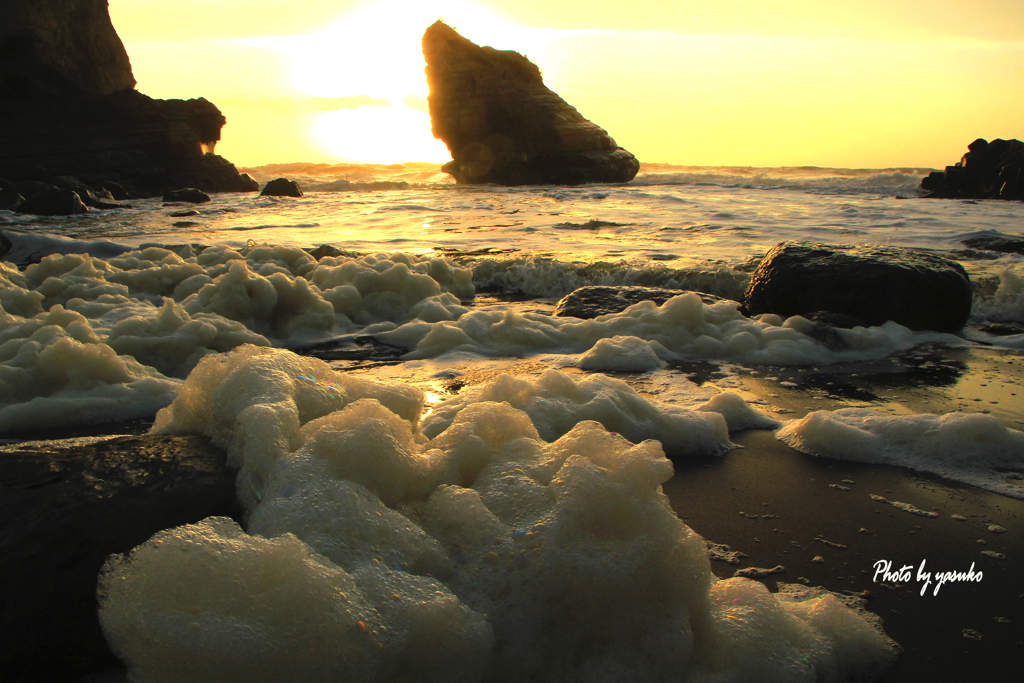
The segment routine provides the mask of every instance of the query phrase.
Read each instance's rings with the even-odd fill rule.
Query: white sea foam
[[[1024,487],[1007,480],[1007,472],[1024,472],[1024,433],[1006,427],[991,415],[958,413],[893,416],[870,410],[849,408],[832,411],[816,411],[799,420],[788,423],[778,434],[779,439],[800,451],[826,457],[899,466],[933,473],[946,478],[971,484],[1013,497],[1024,498]]]
[[[652,354],[661,360],[680,357],[714,359],[766,365],[814,365],[882,357],[894,351],[928,341],[961,344],[963,340],[948,334],[913,332],[891,321],[879,327],[834,330],[848,349],[835,351],[814,337],[814,324],[798,315],[784,321],[778,316],[768,314],[749,319],[738,312],[736,302],[704,304],[698,295],[685,292],[659,306],[648,300],[631,306],[624,311],[587,320],[510,311],[472,311],[451,322],[424,323],[417,321],[374,335],[383,342],[410,349],[406,359],[429,358],[460,350],[493,356],[516,356],[540,352],[586,353],[587,363],[596,368],[604,363],[613,370],[608,344],[627,345],[646,370],[656,367],[649,354],[640,359],[637,342],[622,342],[626,336],[646,342]],[[595,344],[619,337],[619,342],[605,342],[595,350]]]
[[[632,183],[636,185],[710,185],[731,188],[744,188],[766,190],[790,189],[819,194],[878,194],[882,195],[916,197],[923,193],[920,187],[921,178],[932,169],[912,168],[890,169],[840,169],[809,167],[771,168],[701,167],[677,167],[667,164],[646,164]]]
[[[582,262],[554,260],[541,256],[529,255],[500,258],[485,258],[469,261],[473,266],[475,284],[481,289],[492,288],[519,292],[538,297],[562,297],[580,287],[589,285],[632,286],[636,285],[672,289],[698,291],[737,301],[742,300],[751,276],[720,265],[708,265],[675,267],[657,262],[602,261]]]
[[[56,305],[51,310],[28,319],[8,314],[0,307],[0,433],[61,428],[99,422],[107,422],[147,416],[171,402],[180,382],[138,362],[130,356],[119,356],[114,349],[99,340],[82,315]]]
[[[111,558],[100,577],[100,620],[112,649],[128,666],[134,681],[189,680],[214,671],[219,681],[314,680],[325,674],[351,680],[591,681],[597,679],[690,680],[824,678],[867,679],[887,667],[894,655],[885,638],[836,600],[780,600],[749,579],[718,580],[711,574],[704,541],[673,513],[660,487],[674,471],[656,440],[633,444],[592,421],[582,421],[552,443],[542,439],[530,416],[502,400],[466,404],[433,440],[418,430],[416,421],[423,394],[404,386],[348,384],[353,379],[286,351],[245,347],[203,359],[154,430],[200,431],[227,445],[232,461],[240,465],[239,490],[250,507],[249,536],[228,520],[214,518],[161,533],[129,554]],[[490,389],[506,400],[521,386],[501,379]]]
[[[684,457],[717,455],[735,447],[728,438],[728,423],[717,410],[701,412],[650,400],[640,395],[623,381],[601,375],[588,375],[577,381],[571,376],[556,370],[548,370],[534,381],[504,374],[491,381],[463,390],[459,395],[437,404],[422,425],[422,432],[432,439],[449,427],[461,411],[474,404],[489,401],[502,401],[528,414],[541,438],[551,442],[567,433],[579,422],[589,420],[599,422],[607,429],[637,443],[650,438],[658,440],[671,457]]]

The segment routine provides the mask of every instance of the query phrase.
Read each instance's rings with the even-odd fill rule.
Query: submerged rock
[[[109,554],[126,552],[159,531],[215,515],[238,516],[235,499],[235,473],[226,469],[224,453],[199,436],[129,436],[70,448],[54,448],[50,443],[0,452],[0,584],[5,585],[0,665],[5,680],[75,681],[88,673],[120,666],[106,645],[97,616],[97,574]]]
[[[0,144],[0,175],[10,180],[43,180],[55,185],[54,178],[71,175],[90,186],[111,181],[122,188],[126,197],[157,196],[176,187],[195,186],[208,191],[256,191],[259,186],[224,159],[212,153],[225,119],[216,106],[202,98],[187,100],[155,100],[137,92],[128,56],[109,18],[107,0],[34,0],[30,2],[0,1]]]
[[[1024,235],[1010,235],[999,233],[992,233],[968,238],[961,240],[961,243],[970,248],[973,249],[1005,253],[1012,253],[1024,255]]]
[[[968,145],[968,151],[959,162],[940,171],[933,172],[921,180],[921,188],[929,192],[925,196],[929,198],[968,199],[991,199],[1024,200],[1024,142],[1016,139],[1007,140],[997,139],[990,142],[980,138]]]
[[[543,84],[539,68],[518,52],[477,46],[439,20],[425,31],[422,42],[429,88],[428,102],[434,137],[443,140],[454,158],[441,169],[454,176],[458,183],[495,183],[503,185],[608,183],[629,181],[636,175],[640,164],[634,156],[617,145],[606,131],[588,120]]]
[[[302,191],[297,182],[284,178],[278,178],[268,182],[261,192],[259,196],[279,196],[300,197],[304,196]]]
[[[555,316],[589,319],[602,315],[619,312],[634,304],[648,300],[660,305],[672,298],[688,292],[683,290],[637,286],[584,286],[575,290],[561,299],[558,303],[554,312]],[[696,292],[705,304],[715,304],[726,300],[713,295]]]
[[[971,313],[972,295],[969,277],[961,265],[926,251],[893,247],[825,245],[805,242],[782,242],[767,253],[754,273],[745,298],[745,305],[750,315],[772,313],[787,317],[825,311],[855,318],[865,325],[879,325],[891,320],[914,330],[953,332],[962,328]]]

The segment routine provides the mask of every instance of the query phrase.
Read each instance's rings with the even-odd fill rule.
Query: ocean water
[[[784,393],[797,373],[865,373],[896,358],[911,358],[934,375],[948,369],[936,348],[1020,354],[1024,335],[995,336],[982,329],[989,322],[1024,322],[1024,256],[965,249],[969,236],[1021,232],[1022,203],[923,200],[916,186],[928,169],[712,168],[647,164],[629,184],[507,188],[455,185],[432,164],[390,166],[291,164],[250,170],[261,182],[284,175],[304,186],[302,199],[226,193],[201,206],[135,200],[133,208],[51,219],[0,212],[0,229],[10,246],[0,273],[0,432],[7,436],[130,419],[152,420],[155,433],[203,433],[227,451],[247,514],[246,530],[217,518],[162,533],[127,556],[112,559],[101,577],[101,619],[111,647],[139,680],[186,679],[214,670],[222,680],[338,677],[349,680],[531,680],[676,680],[718,680],[755,675],[781,680],[870,679],[891,664],[894,648],[870,622],[828,593],[773,595],[749,579],[718,580],[711,572],[703,540],[674,515],[659,486],[673,475],[670,459],[720,456],[735,447],[729,434],[746,429],[778,430],[791,411],[771,403],[773,389],[752,392],[752,376]],[[744,317],[731,303],[705,304],[688,289],[740,300],[761,254],[791,238],[838,244],[881,244],[932,249],[964,264],[977,290],[971,322],[961,335],[913,332],[895,324],[841,331],[844,351],[822,344],[802,318]],[[937,415],[840,396],[837,388],[821,394],[841,409],[813,411],[777,432],[790,446],[815,454],[919,469],[1023,498],[1024,448],[1019,401]],[[680,289],[680,297],[588,321],[551,317],[556,299],[585,284],[640,284]],[[323,244],[340,251],[317,260],[301,249]],[[296,609],[315,616],[320,629],[296,623]]]

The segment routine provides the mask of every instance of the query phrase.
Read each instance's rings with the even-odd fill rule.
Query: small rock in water
[[[304,195],[300,187],[297,182],[284,178],[278,178],[268,182],[261,192],[259,196],[274,196],[303,197]]]

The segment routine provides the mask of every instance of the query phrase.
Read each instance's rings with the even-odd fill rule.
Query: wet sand
[[[712,571],[724,579],[743,567],[784,567],[786,571],[761,579],[773,591],[777,582],[804,583],[836,592],[867,596],[867,609],[882,617],[886,633],[904,648],[894,667],[880,681],[897,682],[1016,679],[1024,644],[1024,501],[899,467],[848,462],[804,455],[779,442],[770,431],[749,431],[732,436],[743,447],[719,458],[676,460],[676,476],[663,487],[677,513],[703,537],[746,554],[737,565],[713,560]],[[988,349],[915,349],[866,367],[807,369],[762,369],[741,375],[746,397],[766,401],[760,408],[783,420],[800,418],[811,410],[860,406],[897,414],[989,411],[1009,427],[1020,429],[1024,411],[1024,355]],[[935,595],[935,578],[924,593],[917,575],[921,562],[928,573],[982,571],[981,581],[944,583]],[[876,577],[876,562],[890,560],[893,573],[910,564],[909,579]],[[871,494],[909,504],[938,517],[919,516],[871,498]],[[1003,534],[988,530],[990,524],[1007,529]],[[983,550],[1001,554],[1005,559],[983,555]]]

